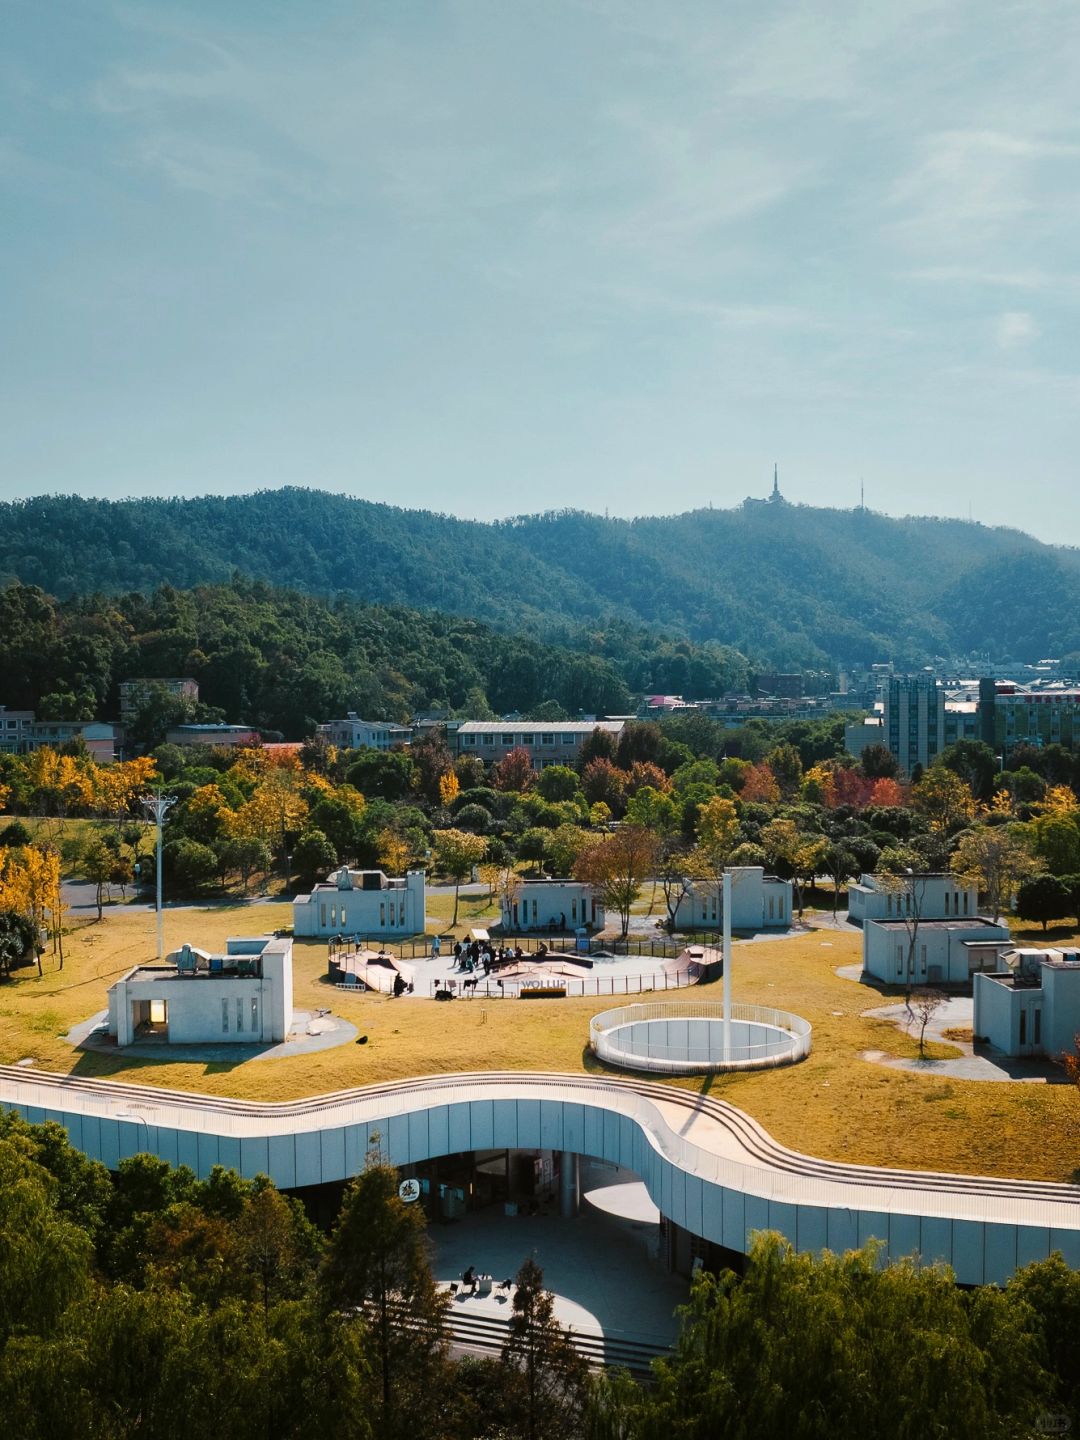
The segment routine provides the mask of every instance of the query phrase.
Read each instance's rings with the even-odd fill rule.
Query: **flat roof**
[[[457,733],[491,734],[527,731],[531,733],[591,733],[597,729],[611,733],[619,733],[624,727],[626,722],[622,720],[577,721],[573,722],[524,721],[518,719],[510,721],[481,722],[469,720],[460,725]]]
[[[982,928],[1004,933],[1003,938],[1008,938],[1007,926],[991,921],[985,917],[976,916],[968,918],[921,920],[918,925],[919,931],[932,930],[940,931],[944,930],[955,931]],[[903,920],[869,920],[867,924],[890,930],[909,930],[909,924]]]

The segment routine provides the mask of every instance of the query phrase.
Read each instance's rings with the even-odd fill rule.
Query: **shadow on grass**
[[[228,1074],[270,1047],[242,1047],[251,1053],[227,1059],[196,1057],[188,1053],[169,1053],[170,1046],[162,1045],[160,1053],[133,1055],[114,1053],[102,1050],[79,1049],[77,1061],[69,1073],[80,1078],[129,1080],[138,1084],[142,1072],[151,1071],[159,1072],[167,1066],[201,1066],[203,1075]]]

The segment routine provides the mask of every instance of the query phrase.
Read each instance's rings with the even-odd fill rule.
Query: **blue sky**
[[[605,0],[206,0],[187,3],[3,0],[0,66],[0,280],[5,337],[0,378],[0,495],[202,493],[302,483],[483,518],[571,505],[629,515],[735,503],[768,489],[775,459],[789,499],[848,505],[865,478],[868,504],[891,513],[961,514],[1080,544],[1078,305],[1080,301],[1080,14],[1073,0],[812,0],[802,3]]]

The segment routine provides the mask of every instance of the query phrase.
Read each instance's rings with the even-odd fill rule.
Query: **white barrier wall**
[[[735,1108],[642,1083],[557,1075],[439,1077],[281,1106],[260,1106],[120,1084],[35,1076],[0,1066],[0,1107],[18,1110],[28,1121],[58,1120],[78,1148],[114,1169],[124,1157],[146,1150],[205,1177],[217,1163],[250,1177],[264,1172],[282,1189],[343,1180],[359,1172],[376,1137],[391,1163],[401,1165],[478,1149],[549,1148],[598,1157],[639,1173],[660,1212],[693,1233],[738,1252],[747,1250],[756,1231],[776,1230],[801,1251],[848,1250],[876,1237],[892,1260],[918,1253],[925,1262],[946,1261],[962,1283],[1005,1282],[1016,1268],[1060,1249],[1069,1265],[1080,1269],[1080,1208],[1071,1187],[832,1165],[788,1152]]]

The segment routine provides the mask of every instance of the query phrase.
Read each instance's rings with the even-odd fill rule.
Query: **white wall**
[[[911,877],[911,889],[896,893],[880,888],[881,883],[876,875],[862,874],[859,882],[848,888],[849,919],[858,922],[896,918],[917,911],[923,920],[969,918],[978,916],[978,895],[976,889],[959,886],[952,875],[938,874]]]
[[[738,930],[755,930],[772,927],[785,928],[790,924],[792,912],[792,882],[765,875],[763,867],[731,867],[732,883],[732,928]],[[675,914],[675,928],[691,930],[718,927],[722,922],[722,907],[718,902],[719,885],[715,882],[695,881],[681,900]]]
[[[866,972],[890,984],[903,985],[909,982],[920,985],[940,983],[965,984],[971,979],[968,955],[964,942],[970,940],[1008,940],[1008,927],[978,921],[968,924],[954,922],[947,927],[924,921],[919,925],[916,938],[913,975],[907,975],[910,938],[909,928],[905,924],[869,921],[863,928],[863,965]]]
[[[548,932],[559,929],[561,919],[565,916],[565,929],[572,930],[580,927],[602,928],[605,922],[605,910],[602,901],[595,897],[591,886],[569,879],[554,879],[534,882],[524,881],[511,896],[503,896],[500,902],[501,924],[510,932],[530,930]]]
[[[327,937],[339,934],[401,938],[424,933],[426,926],[426,884],[424,871],[412,871],[406,876],[404,886],[377,890],[365,890],[356,885],[351,889],[341,889],[332,879],[318,886],[308,895],[297,896],[293,903],[293,933],[299,937]]]
[[[173,1165],[186,1164],[203,1179],[217,1163],[251,1178],[263,1173],[286,1189],[344,1180],[360,1172],[374,1139],[393,1165],[401,1166],[452,1153],[508,1148],[568,1150],[635,1170],[662,1214],[695,1235],[744,1253],[760,1230],[777,1230],[800,1252],[843,1251],[879,1238],[887,1260],[911,1256],[951,1264],[960,1284],[1004,1283],[1016,1269],[1060,1249],[1067,1264],[1080,1269],[1080,1208],[1055,1198],[1064,1187],[1040,1187],[1047,1199],[1015,1198],[1007,1182],[984,1182],[989,1191],[971,1196],[936,1188],[916,1189],[917,1176],[900,1185],[868,1169],[863,1184],[849,1184],[817,1165],[813,1177],[745,1165],[689,1149],[681,1161],[682,1137],[658,1127],[652,1108],[624,1081],[605,1084],[579,1077],[553,1076],[551,1084],[521,1079],[518,1096],[500,1082],[457,1077],[456,1095],[447,1096],[444,1076],[438,1092],[426,1092],[424,1080],[391,1096],[375,1094],[345,1121],[341,1109],[290,1112],[267,1133],[266,1121],[237,1118],[223,1101],[220,1116],[211,1103],[179,1123],[161,1095],[135,1085],[123,1100],[96,1100],[86,1081],[73,1089],[66,1076],[54,1088],[20,1074],[4,1082],[0,1106],[17,1110],[32,1124],[56,1119],[77,1148],[115,1170],[124,1157],[148,1150]],[[116,1119],[107,1106],[135,1113],[136,1118]],[[42,1095],[55,1100],[55,1105],[26,1097]]]

